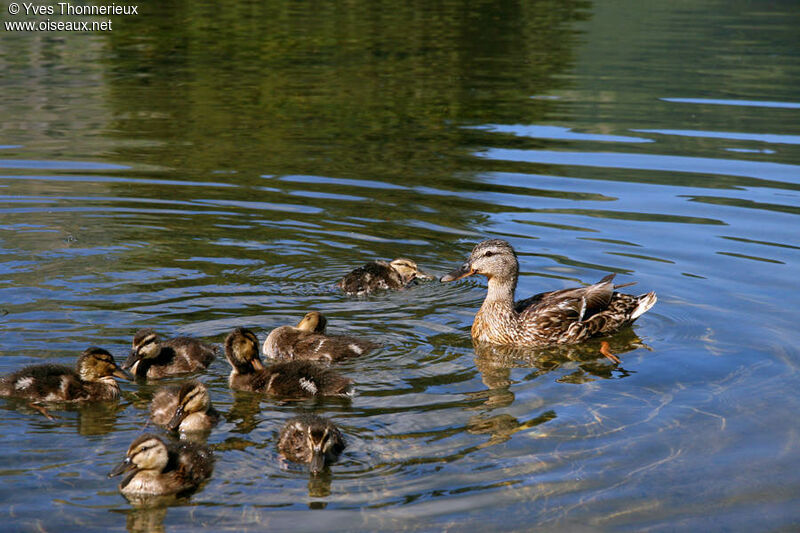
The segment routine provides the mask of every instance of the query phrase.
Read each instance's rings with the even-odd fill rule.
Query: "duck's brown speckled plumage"
[[[93,400],[110,400],[118,398],[120,390],[114,378],[131,379],[116,364],[112,355],[105,350],[97,347],[90,347],[79,356],[75,369],[66,366],[50,364],[31,365],[0,379],[0,396],[23,398],[34,401],[71,402],[81,402]]]
[[[154,330],[148,328],[137,331],[133,339],[131,352],[122,367],[130,370],[137,378],[159,379],[171,376],[201,371],[207,368],[216,356],[218,348],[214,346],[190,337],[178,337],[162,341]]]
[[[321,313],[313,311],[306,314],[302,320],[295,326],[282,326],[271,331],[263,345],[263,353],[265,357],[277,359],[292,360],[300,359],[331,362],[360,356],[376,348],[377,344],[369,341],[349,336],[337,335],[329,335],[325,333],[327,320]]]
[[[409,259],[397,258],[390,263],[380,260],[373,261],[355,269],[338,282],[337,286],[347,294],[356,295],[366,294],[378,290],[401,290],[417,279],[432,279],[432,277],[420,270],[415,262]]]
[[[226,357],[233,368],[229,378],[229,384],[233,389],[257,392],[288,399],[328,396],[351,397],[353,393],[352,381],[336,372],[310,361],[300,360],[277,363],[265,368],[259,358],[257,337],[250,330],[238,328],[226,338],[225,347]]]
[[[169,444],[156,435],[145,434],[133,441],[128,450],[125,459],[109,474],[109,478],[130,471],[131,473],[123,479],[118,488],[128,498],[135,498],[183,493],[192,491],[211,475],[213,468],[213,457],[210,450],[204,446],[184,442],[180,444]]]
[[[514,250],[505,240],[494,239],[481,242],[475,246],[467,262],[458,269],[442,278],[443,283],[475,274],[485,275],[488,279],[487,295],[474,320],[471,331],[475,341],[501,345],[526,346],[530,347],[578,343],[595,336],[608,335],[630,324],[655,304],[656,296],[654,292],[636,296],[615,292],[615,289],[629,284],[614,286],[613,281],[614,275],[607,276],[594,285],[542,293],[516,303],[513,299],[518,277],[518,262]]]
[[[207,387],[198,381],[193,380],[179,385],[172,385],[160,388],[155,394],[150,404],[151,419],[154,423],[171,431],[188,432],[211,430],[219,421],[219,414],[211,404]]]
[[[339,429],[328,419],[314,415],[304,414],[288,420],[282,429],[279,438],[278,449],[282,456],[291,461],[309,464],[309,468],[312,474],[319,473],[323,468],[336,460],[346,446],[345,440]]]

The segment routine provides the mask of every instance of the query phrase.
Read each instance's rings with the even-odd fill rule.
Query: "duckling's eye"
[[[484,257],[491,257],[493,254],[493,252],[491,251],[487,251],[484,253]]]

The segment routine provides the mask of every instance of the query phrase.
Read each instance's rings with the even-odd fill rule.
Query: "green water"
[[[140,5],[138,15],[112,17],[112,32],[0,32],[0,374],[43,360],[68,364],[88,345],[100,345],[123,360],[139,327],[220,342],[237,326],[251,327],[260,337],[315,308],[329,317],[329,332],[362,336],[382,344],[374,354],[336,366],[357,384],[353,402],[288,403],[230,392],[222,357],[202,376],[224,421],[208,437],[217,458],[213,477],[193,497],[164,506],[133,508],[106,475],[145,428],[153,385],[124,383],[120,402],[58,411],[52,422],[19,402],[0,400],[0,513],[8,530],[450,530],[473,530],[483,523],[499,530],[791,530],[800,526],[796,412],[800,409],[796,282],[800,258],[800,17],[794,2],[472,2],[418,3],[230,2],[224,6],[204,1]],[[438,276],[460,264],[476,242],[489,237],[511,241],[521,262],[518,297],[595,281],[612,271],[635,292],[657,291],[659,303],[632,327],[608,339],[623,363],[616,368],[598,353],[599,344],[517,353],[473,349],[468,329],[485,293],[485,280],[420,284],[407,291],[350,299],[332,288],[341,275],[371,259],[408,256]],[[312,479],[302,467],[282,464],[275,446],[282,423],[302,411],[331,416],[347,435],[348,449],[328,473]],[[0,7],[2,22],[44,18],[9,14],[7,2]]]

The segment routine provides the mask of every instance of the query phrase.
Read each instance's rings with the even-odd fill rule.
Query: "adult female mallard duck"
[[[459,268],[441,278],[441,282],[451,282],[477,273],[488,277],[488,293],[470,328],[475,341],[501,345],[536,347],[557,344],[568,344],[581,342],[591,337],[611,334],[630,324],[654,305],[657,299],[654,292],[636,296],[615,292],[614,289],[629,285],[613,285],[613,274],[605,277],[598,283],[584,287],[542,293],[514,303],[514,294],[518,278],[519,266],[515,252],[508,242],[498,239],[484,240],[475,246],[468,260]],[[608,358],[616,359],[604,351]]]
[[[291,360],[295,359],[336,361],[359,356],[376,348],[377,344],[350,336],[332,335],[325,334],[327,320],[321,313],[313,311],[306,314],[296,327],[290,326],[283,326],[276,328],[270,332],[263,345],[263,353],[265,357]]]
[[[163,387],[156,392],[152,400],[150,408],[152,421],[158,425],[172,431],[186,432],[203,431],[209,430],[219,422],[219,414],[211,404],[207,386],[197,381],[193,380],[182,384]]]
[[[416,279],[433,279],[433,277],[420,270],[415,262],[409,259],[399,258],[388,263],[380,260],[373,261],[353,270],[337,283],[338,287],[346,293],[352,295],[360,295],[369,293],[376,290],[397,290],[405,288]]]
[[[257,392],[290,399],[326,396],[350,397],[354,394],[352,381],[329,369],[312,362],[301,360],[278,363],[265,368],[259,358],[257,337],[248,329],[238,328],[226,337],[225,348],[226,357],[233,369],[229,377],[229,386],[234,389]]]
[[[117,366],[112,355],[104,349],[96,347],[89,347],[78,358],[75,369],[63,365],[47,364],[30,365],[0,379],[0,396],[15,397],[40,402],[80,402],[96,400],[112,400],[119,397],[120,389],[114,378],[131,379],[128,375]]]
[[[316,474],[322,471],[326,465],[336,461],[346,445],[344,438],[338,428],[328,419],[313,415],[305,414],[289,419],[280,432],[278,448],[282,456],[291,461],[309,464],[310,473]]]
[[[119,490],[128,498],[134,498],[185,493],[195,489],[211,475],[213,467],[213,456],[207,447],[184,442],[180,444],[168,444],[159,437],[151,434],[146,434],[135,439],[128,449],[125,459],[109,473],[109,478],[127,472],[132,472],[119,484]]]
[[[178,337],[162,341],[153,329],[140,329],[133,338],[131,353],[124,363],[122,368],[130,369],[131,373],[138,378],[159,379],[170,376],[205,370],[215,357],[217,351],[217,347],[190,337]]]

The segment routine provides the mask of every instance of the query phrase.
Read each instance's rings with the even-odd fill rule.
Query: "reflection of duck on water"
[[[654,291],[636,297],[613,290],[630,284],[613,285],[613,274],[590,286],[542,293],[515,303],[514,296],[520,268],[515,252],[508,242],[498,239],[484,241],[475,246],[468,260],[459,268],[441,278],[442,283],[452,281],[476,274],[488,277],[488,289],[486,297],[474,320],[471,330],[473,339],[478,342],[504,346],[535,347],[579,343],[593,337],[609,335],[631,324],[657,302]],[[614,361],[619,362],[604,346],[601,352]]]
[[[630,372],[619,366],[611,367],[600,362],[598,352],[597,341],[576,345],[562,345],[536,349],[505,346],[498,346],[481,343],[474,343],[476,367],[481,374],[484,384],[490,389],[508,388],[511,383],[510,373],[512,368],[530,368],[535,370],[525,376],[526,381],[560,369],[566,365],[573,366],[577,365],[577,369],[566,375],[559,377],[556,381],[578,383],[591,381],[595,378],[605,379],[628,376]],[[613,354],[623,354],[641,348],[648,348],[632,330],[626,330],[606,339]]]

